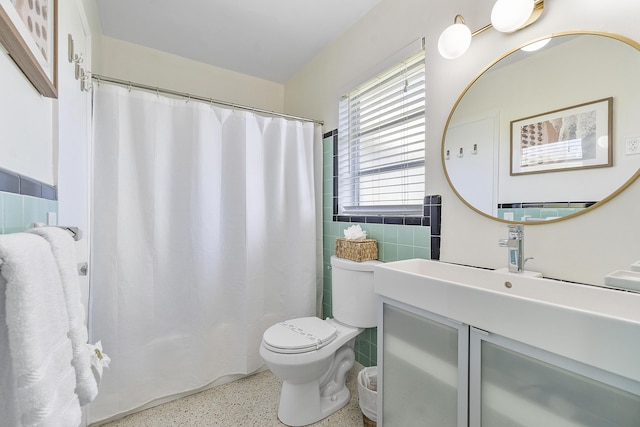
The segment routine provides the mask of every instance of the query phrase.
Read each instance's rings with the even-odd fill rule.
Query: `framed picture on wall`
[[[57,98],[57,0],[0,0],[0,42],[14,61],[42,96],[53,98]]]
[[[511,160],[510,175],[516,175],[561,171],[612,166],[612,97],[552,111],[538,115],[511,121]]]

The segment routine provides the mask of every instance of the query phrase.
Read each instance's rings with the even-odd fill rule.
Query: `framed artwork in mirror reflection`
[[[511,121],[511,156],[510,175],[516,175],[565,171],[612,166],[612,108],[613,98],[610,97]]]

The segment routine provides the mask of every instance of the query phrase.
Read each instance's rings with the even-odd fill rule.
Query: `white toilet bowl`
[[[350,392],[345,385],[346,375],[353,365],[355,360],[353,345],[355,338],[363,329],[342,324],[334,319],[323,320],[313,317],[290,320],[273,326],[266,331],[259,353],[268,367],[282,382],[278,418],[284,423],[291,426],[304,426],[320,420],[345,406],[350,401]],[[290,334],[293,341],[288,347],[286,334]],[[313,345],[301,348],[301,342],[307,341]],[[278,348],[269,344],[277,341]],[[296,335],[300,335],[301,339],[297,339]]]
[[[356,336],[366,328],[377,326],[377,297],[374,291],[373,278],[374,267],[379,261],[357,262],[331,257],[332,275],[332,309],[335,319],[322,320],[316,317],[307,317],[284,321],[272,326],[264,333],[260,353],[267,366],[283,383],[278,414],[279,420],[290,426],[303,426],[319,421],[346,405],[350,398],[350,392],[345,385],[346,375],[355,362],[354,343]]]

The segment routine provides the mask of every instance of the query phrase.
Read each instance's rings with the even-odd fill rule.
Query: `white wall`
[[[54,185],[53,152],[54,135],[53,130],[53,114],[55,101],[51,99],[42,97],[30,83],[7,54],[5,49],[0,45],[0,110],[0,167],[28,176],[51,185]]]
[[[74,41],[74,53],[80,55],[84,58],[82,66],[88,69],[91,59],[91,30],[82,3],[78,0],[58,3],[58,20],[60,28],[59,60],[58,65],[59,75],[56,126],[58,135],[54,158],[58,190],[58,224],[76,226],[83,230],[84,238],[76,244],[78,262],[89,262],[90,223],[91,135],[91,92],[81,90],[80,81],[75,78],[75,63],[68,61],[68,37],[70,33]],[[88,276],[79,277],[84,303],[88,302]]]
[[[8,55],[4,47],[0,45],[0,125],[1,132],[0,143],[0,167],[28,176],[51,185],[58,185],[58,163],[60,152],[73,153],[75,149],[68,141],[80,138],[81,144],[88,146],[86,114],[89,110],[84,95],[79,103],[77,99],[69,101],[75,93],[79,93],[79,86],[75,80],[73,65],[67,62],[67,35],[82,32],[86,22],[81,0],[71,0],[58,3],[58,54],[59,62],[58,85],[59,99],[45,98],[38,93]],[[60,128],[60,117],[78,114],[79,110],[86,120],[77,121],[78,117],[73,117],[64,128]],[[91,48],[82,46],[83,40],[77,39],[86,58],[90,58]],[[89,28],[85,30],[90,41]],[[75,180],[84,178],[76,176]]]
[[[183,92],[232,103],[278,112],[284,112],[284,85],[242,74],[130,43],[107,37],[102,37],[102,55],[94,61],[94,72],[106,76],[162,88]]]
[[[432,2],[420,0],[384,0],[348,33],[326,50],[286,85],[285,106],[287,113],[325,120],[327,131],[336,128],[338,98],[349,85],[411,41],[425,35],[427,47],[427,193],[443,195],[442,243],[441,260],[488,267],[502,267],[506,265],[506,252],[496,244],[498,239],[506,237],[506,225],[478,215],[457,199],[447,184],[440,161],[440,152],[442,133],[451,108],[468,83],[488,65],[505,52],[528,41],[554,33],[576,29],[615,32],[640,41],[640,30],[635,19],[640,12],[640,3],[623,0],[577,0],[547,1],[543,15],[537,23],[515,34],[507,35],[492,30],[475,37],[467,54],[456,60],[445,60],[438,55],[436,45],[440,32],[452,22],[454,15],[461,12],[472,31],[488,24],[493,0]],[[614,270],[624,268],[640,258],[640,226],[636,221],[640,216],[640,182],[635,182],[624,192],[598,209],[570,220],[557,223],[526,226],[526,255],[536,258],[527,264],[527,268],[538,270],[551,277],[590,283],[602,283],[604,275]]]

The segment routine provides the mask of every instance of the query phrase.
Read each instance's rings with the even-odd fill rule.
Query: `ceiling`
[[[180,0],[97,0],[98,11],[104,35],[256,77],[279,83],[284,83],[301,71],[306,64],[327,46],[343,34],[381,0]]]

